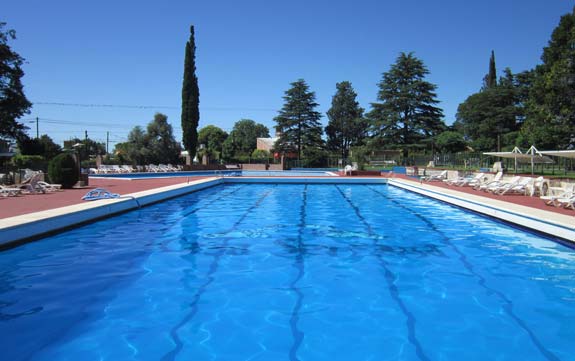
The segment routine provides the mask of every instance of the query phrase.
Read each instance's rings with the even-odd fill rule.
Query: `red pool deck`
[[[188,182],[206,177],[187,177],[182,177],[147,179],[137,179],[131,180],[103,178],[90,178],[90,186],[80,189],[72,189],[44,194],[26,195],[15,197],[0,197],[0,219],[77,204],[86,202],[80,199],[90,190],[96,188],[105,188],[111,192],[123,195]],[[440,188],[446,188],[464,193],[471,194],[553,212],[561,214],[575,216],[574,210],[553,207],[547,205],[537,197],[532,197],[521,195],[508,195],[500,196],[481,191],[476,191],[469,187],[448,186],[442,182],[427,182],[427,184]],[[419,180],[395,174],[394,177],[409,180],[419,184]]]
[[[519,194],[514,194],[498,195],[483,191],[475,190],[471,187],[467,187],[451,186],[441,181],[432,181],[423,183],[439,188],[451,190],[497,200],[525,206],[557,213],[567,215],[575,216],[575,211],[571,209],[562,208],[546,205],[544,201],[537,196],[532,197]],[[420,183],[420,180],[405,176],[396,174],[394,177],[411,181],[415,183]]]
[[[100,178],[90,178],[89,186],[79,189],[68,189],[61,191],[42,194],[30,194],[13,197],[0,197],[0,219],[72,205],[86,202],[81,199],[84,195],[92,189],[99,188],[104,188],[113,193],[117,193],[123,195],[162,187],[177,184],[190,182],[194,180],[201,179],[207,177],[187,177],[162,178],[148,179],[136,179],[132,180],[122,179]]]

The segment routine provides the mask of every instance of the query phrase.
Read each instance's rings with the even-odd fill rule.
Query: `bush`
[[[13,157],[11,161],[14,166],[19,169],[23,169],[27,168],[35,170],[45,170],[46,163],[43,157],[38,155],[20,155],[20,154]]]
[[[62,153],[54,158],[49,164],[48,171],[49,178],[52,183],[62,184],[62,187],[67,189],[72,188],[79,178],[77,165],[74,158],[71,154],[66,153]]]
[[[251,157],[251,158],[259,160],[267,160],[269,157],[269,152],[265,150],[257,149],[256,149],[252,152]]]
[[[326,167],[328,163],[328,152],[322,149],[314,148],[308,148],[303,151],[303,156],[305,160],[303,166],[307,168],[317,168]]]

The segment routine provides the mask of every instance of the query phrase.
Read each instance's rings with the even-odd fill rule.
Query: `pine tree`
[[[327,146],[330,150],[339,152],[344,160],[347,158],[351,146],[359,145],[366,136],[368,126],[367,122],[363,117],[363,109],[356,100],[357,95],[354,90],[350,82],[346,81],[336,84],[337,91],[333,97],[331,107],[327,113],[329,121],[325,129],[327,137]]]
[[[497,86],[497,76],[496,72],[495,57],[494,52],[492,49],[489,64],[489,70],[488,74],[484,77],[484,81],[483,90],[488,89]]]
[[[296,151],[300,160],[302,152],[307,148],[314,148],[321,147],[322,143],[321,137],[322,133],[322,129],[320,121],[321,114],[314,110],[318,105],[315,101],[315,93],[310,91],[308,86],[302,78],[297,81],[290,84],[293,87],[286,91],[283,98],[285,102],[277,117],[273,118],[277,122],[276,129],[280,134],[279,138],[276,144],[277,150],[288,151]]]
[[[440,102],[436,98],[436,85],[425,81],[425,77],[429,72],[423,63],[411,53],[401,53],[389,71],[383,74],[383,79],[379,84],[378,103],[372,103],[372,109],[368,116],[375,143],[384,144],[389,147],[402,146],[404,157],[406,157],[410,146],[417,145],[424,139],[433,137],[445,129],[445,125],[442,120],[443,114],[441,109],[434,106]]]
[[[17,122],[16,120],[29,112],[31,105],[24,94],[21,79],[24,75],[21,67],[24,62],[24,58],[12,50],[8,44],[8,39],[15,39],[15,30],[10,30],[4,31],[3,28],[7,23],[0,22],[0,138],[17,139],[24,138],[26,127],[22,124]]]
[[[190,159],[194,158],[196,154],[197,142],[198,136],[197,129],[200,117],[199,108],[199,94],[198,81],[195,73],[196,69],[195,62],[195,50],[194,27],[191,25],[189,41],[186,43],[182,92],[182,108],[181,121],[183,133],[183,141],[184,147],[188,152]]]

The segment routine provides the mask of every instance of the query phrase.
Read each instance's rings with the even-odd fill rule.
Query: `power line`
[[[76,120],[69,120],[57,119],[43,118],[39,117],[38,119],[44,123],[53,124],[69,125],[81,127],[110,127],[131,129],[137,125],[130,124],[125,121],[119,121],[111,123],[105,123],[98,121]],[[172,127],[172,129],[181,129],[181,125],[175,124],[170,124]],[[145,127],[143,124],[138,126]],[[33,121],[36,122],[36,120]]]
[[[36,105],[46,105],[53,106],[72,107],[95,108],[105,108],[128,109],[181,109],[181,107],[164,105],[132,105],[110,104],[101,104],[79,103],[51,102],[32,102]],[[220,111],[258,111],[267,112],[271,111],[275,112],[277,109],[266,108],[248,107],[205,107],[201,106],[199,110]]]
[[[130,105],[108,104],[96,104],[74,103],[50,102],[33,102],[33,104],[40,105],[62,106],[69,107],[99,108],[114,108],[137,109],[179,109],[179,107],[170,106],[154,105]]]

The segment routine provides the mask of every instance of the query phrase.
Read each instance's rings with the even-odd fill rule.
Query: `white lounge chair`
[[[356,171],[358,168],[358,166],[356,162],[353,162],[352,165],[349,165],[349,164],[345,166],[343,172],[344,170],[344,175],[352,175],[353,171]]]
[[[499,191],[515,185],[520,181],[521,177],[519,176],[515,176],[510,180],[501,180],[498,182],[492,182],[489,186],[482,190],[493,193],[495,193]]]
[[[497,189],[493,193],[500,195],[510,194],[512,193],[527,194],[529,188],[533,181],[533,178],[529,177],[520,177],[516,182],[512,183],[505,184]]]
[[[548,191],[548,189],[549,185],[547,180],[542,176],[540,176],[533,181],[529,190],[530,192],[530,196],[533,196],[537,194],[541,196],[545,196]]]
[[[553,204],[557,207],[571,208],[571,209],[575,210],[575,194],[574,194],[569,195],[571,196],[558,198],[553,201]]]
[[[433,181],[441,181],[447,179],[448,171],[446,170],[444,170],[438,174],[433,174],[422,178],[422,181],[428,181],[426,182]]]
[[[484,190],[488,188],[489,186],[497,184],[500,182],[503,175],[503,173],[502,172],[498,172],[494,177],[493,179],[488,181],[479,183],[474,186],[473,189],[478,190]]]
[[[37,182],[40,182],[42,174],[41,173],[37,173],[32,176],[28,182],[20,185],[21,192],[24,193],[35,194],[42,193],[46,193],[46,188]]]
[[[124,173],[130,173],[135,172],[135,169],[130,165],[122,165],[121,168]]]
[[[566,199],[572,197],[575,193],[575,185],[571,185],[563,188],[555,194],[552,194],[544,196],[540,196],[540,199],[544,201],[546,205],[552,205],[557,206],[557,203],[556,203],[558,199]]]
[[[474,175],[470,175],[463,177],[459,177],[454,179],[450,179],[444,180],[445,183],[449,185],[464,186],[471,186],[476,184],[476,183],[481,181],[484,176],[484,173],[478,173]]]
[[[51,184],[44,181],[38,181],[37,184],[45,188],[45,190],[50,191],[48,192],[57,191],[61,191],[62,189],[62,185],[60,184]]]
[[[8,187],[1,185],[0,186],[0,196],[6,197],[11,196],[17,196],[22,193],[20,188],[11,187]]]

